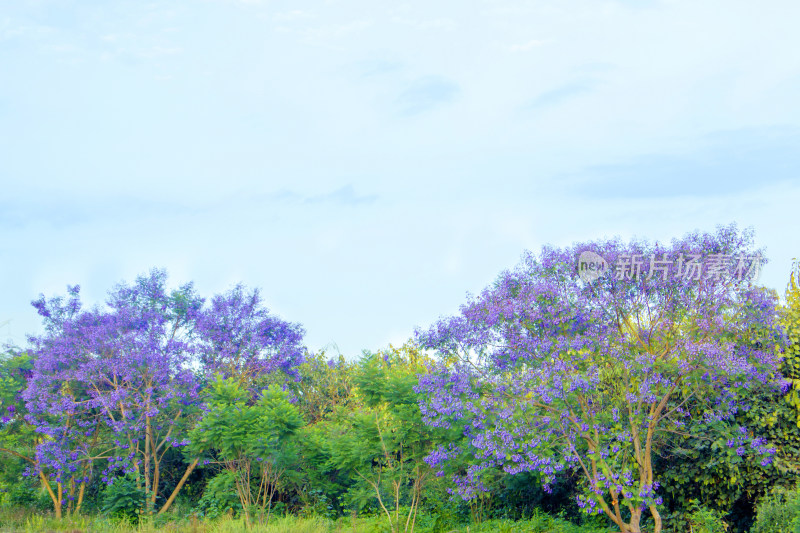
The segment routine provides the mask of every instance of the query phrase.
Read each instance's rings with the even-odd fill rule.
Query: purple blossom
[[[199,313],[196,327],[200,341],[197,350],[201,361],[209,374],[219,373],[225,376],[235,375],[253,377],[279,371],[296,378],[298,365],[304,361],[305,348],[302,344],[303,328],[299,325],[286,322],[270,314],[264,307],[258,290],[247,291],[241,284],[227,292],[212,299],[210,308]]]
[[[485,473],[494,465],[511,474],[534,471],[546,476],[590,459],[603,467],[603,475],[590,475],[578,506],[596,513],[596,499],[605,497],[609,477],[617,482],[627,498],[639,493],[647,505],[660,505],[655,481],[648,485],[638,480],[647,478],[644,472],[620,471],[620,458],[634,455],[633,434],[645,435],[651,423],[664,430],[684,428],[694,418],[711,422],[729,420],[748,406],[738,398],[740,390],[771,380],[779,363],[772,350],[753,347],[752,331],[764,331],[767,339],[775,323],[777,301],[771,294],[724,276],[688,277],[674,263],[657,276],[602,276],[588,283],[579,277],[575,264],[582,251],[594,251],[612,265],[625,256],[703,258],[710,254],[751,255],[752,235],[730,226],[711,234],[693,233],[666,245],[614,240],[579,244],[567,249],[544,247],[539,255],[527,254],[518,268],[502,273],[495,283],[463,304],[458,315],[442,319],[425,331],[416,331],[420,346],[439,352],[442,362],[420,377],[416,391],[422,395],[420,406],[425,424],[447,428],[460,421],[470,446],[460,456],[473,459],[467,475],[454,478],[462,498],[479,495]],[[657,407],[679,386],[711,397],[709,406],[681,406],[673,411]],[[439,450],[429,458],[436,466],[447,460]],[[751,448],[761,454],[764,443],[759,441]],[[659,439],[666,433],[657,431],[652,438]],[[625,382],[625,389],[609,386]]]
[[[302,328],[270,316],[261,305],[258,291],[247,292],[240,286],[214,299],[206,310],[190,283],[171,291],[166,288],[166,272],[156,269],[129,285],[120,284],[109,293],[105,308],[82,309],[78,286],[68,288],[68,297],[40,298],[33,302],[45,325],[44,335],[30,337],[34,367],[22,396],[28,409],[27,421],[49,438],[37,447],[35,472],[48,471],[67,482],[92,456],[89,449],[97,424],[105,424],[111,431],[109,441],[97,444],[114,450],[103,471],[103,479],[110,484],[119,475],[140,470],[145,453],[144,438],[148,427],[162,455],[169,447],[183,447],[189,444],[181,425],[202,409],[198,393],[197,362],[205,364],[209,372],[216,370],[254,374],[279,371],[292,376],[303,357]]]

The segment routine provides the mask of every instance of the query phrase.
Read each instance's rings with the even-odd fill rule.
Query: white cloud
[[[302,10],[292,10],[290,11],[277,13],[273,15],[272,19],[279,22],[286,21],[290,21],[309,18],[314,16],[311,12]]]
[[[20,38],[41,39],[53,33],[53,29],[47,26],[41,25],[27,25],[25,24],[19,25],[11,19],[7,18],[0,23],[0,41]]]
[[[515,44],[508,47],[509,52],[525,52],[530,51],[547,43],[544,41],[535,39],[521,44]]]
[[[453,31],[458,27],[458,23],[450,18],[422,19],[412,19],[396,17],[392,19],[394,22],[410,26],[419,30],[438,30]]]

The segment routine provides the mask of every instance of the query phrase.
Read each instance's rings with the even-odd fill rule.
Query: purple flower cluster
[[[286,322],[272,315],[263,306],[258,289],[248,292],[241,284],[226,293],[212,298],[210,308],[199,315],[196,327],[199,335],[198,354],[205,369],[211,374],[219,373],[225,376],[246,374],[252,376],[279,371],[296,378],[298,366],[304,361],[305,351],[302,341],[304,330],[300,325]]]
[[[771,380],[778,362],[772,350],[758,348],[753,335],[774,336],[776,299],[766,292],[730,279],[713,278],[698,280],[666,275],[645,279],[619,279],[606,275],[588,283],[579,277],[574,263],[582,251],[592,250],[610,262],[623,255],[749,254],[751,236],[729,227],[712,234],[692,234],[667,246],[637,242],[625,245],[618,240],[579,244],[569,249],[544,248],[538,256],[529,253],[515,270],[504,272],[496,283],[463,305],[459,315],[440,320],[428,330],[416,332],[421,347],[438,351],[442,362],[420,378],[416,391],[424,396],[420,406],[426,425],[448,428],[458,421],[471,448],[460,452],[472,459],[465,473],[454,477],[458,494],[465,498],[476,497],[485,485],[482,475],[497,467],[509,473],[538,472],[546,484],[567,467],[583,473],[588,487],[578,504],[589,512],[596,512],[614,498],[634,507],[660,505],[661,499],[655,494],[658,484],[644,465],[634,474],[623,467],[635,456],[639,465],[651,464],[644,453],[651,453],[666,430],[682,429],[691,419],[728,420],[747,407],[745,392],[755,383]],[[700,409],[676,400],[680,391],[693,391],[707,399]],[[438,466],[454,457],[441,448],[429,456],[429,464]],[[764,442],[752,443],[754,453],[769,455]]]
[[[166,272],[154,269],[149,275],[139,277],[132,285],[121,284],[110,291],[106,307],[82,310],[78,286],[68,288],[68,298],[40,298],[32,303],[44,321],[45,335],[30,337],[35,365],[22,395],[29,413],[26,418],[44,438],[37,448],[36,465],[30,473],[49,472],[59,479],[82,472],[85,465],[90,471],[94,450],[105,450],[102,479],[111,484],[117,475],[147,470],[169,447],[183,447],[191,444],[186,436],[191,421],[187,414],[200,411],[198,370],[254,375],[277,371],[292,375],[303,358],[302,328],[273,317],[261,307],[258,291],[248,293],[240,286],[212,300],[210,308],[203,309],[204,300],[197,296],[191,283],[170,292],[166,287]],[[98,431],[104,425],[109,431]]]

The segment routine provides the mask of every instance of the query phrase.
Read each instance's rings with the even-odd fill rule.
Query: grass
[[[389,532],[385,520],[381,517],[342,518],[338,520],[331,520],[320,517],[273,516],[268,525],[255,525],[248,530],[243,520],[227,516],[212,520],[201,520],[193,515],[185,516],[173,515],[145,518],[135,525],[125,521],[99,516],[70,516],[57,520],[50,514],[35,514],[28,510],[21,509],[11,510],[0,510],[0,533],[66,532],[71,533],[155,533],[159,532],[176,533],[377,533]],[[574,525],[564,520],[540,513],[525,521],[490,520],[477,524],[462,525],[449,529],[439,529],[436,533],[606,533],[608,529]],[[433,533],[434,518],[424,516],[415,532],[420,533]]]

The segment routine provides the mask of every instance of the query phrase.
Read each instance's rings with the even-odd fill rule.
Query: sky
[[[407,340],[415,329],[458,311],[459,305],[518,263],[524,251],[611,236],[667,241],[694,230],[711,231],[721,223],[752,227],[769,260],[759,280],[782,293],[800,245],[796,215],[800,202],[800,3],[794,1],[520,0],[357,1],[201,0],[184,1],[4,0],[0,6],[0,340],[20,345],[42,327],[30,300],[64,294],[68,285],[80,284],[85,305],[101,304],[110,288],[156,267],[167,269],[173,286],[192,280],[200,294],[209,298],[240,282],[261,290],[267,307],[285,320],[303,324],[309,349],[341,353],[349,358]]]

